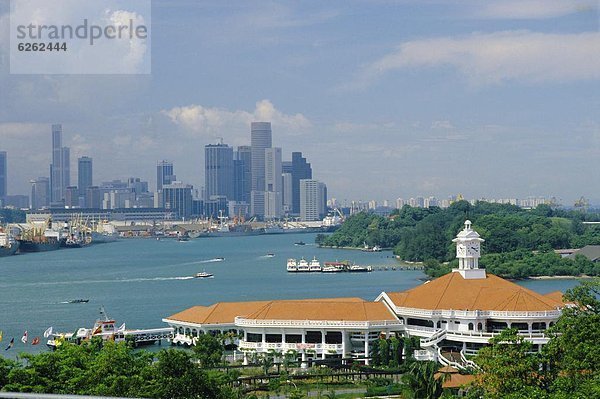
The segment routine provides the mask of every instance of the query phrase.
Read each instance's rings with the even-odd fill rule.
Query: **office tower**
[[[80,192],[77,186],[68,186],[65,190],[65,207],[72,208],[79,207],[79,194]]]
[[[306,161],[301,152],[292,152],[292,213],[296,214],[300,214],[300,180],[305,179],[312,179],[312,171],[311,164]]]
[[[235,177],[236,181],[234,184],[238,185],[238,195],[235,195],[236,201],[250,203],[252,186],[252,174],[251,170],[252,164],[252,153],[251,146],[239,146],[237,151],[236,160],[239,162],[238,167],[240,168],[238,177]]]
[[[233,149],[225,144],[221,143],[216,145],[210,144],[205,146],[205,201],[221,195],[229,200],[233,200],[234,186]]]
[[[257,216],[262,217],[265,215],[265,150],[272,147],[272,135],[270,122],[251,122],[251,170],[252,180],[251,191],[252,213]]]
[[[50,183],[49,178],[45,177],[40,177],[30,181],[31,185],[31,203],[30,205],[32,210],[42,209],[48,207],[50,203]]]
[[[87,188],[93,186],[93,179],[92,158],[85,156],[78,158],[78,182],[79,196],[83,198],[85,204],[85,197]]]
[[[310,179],[302,179],[300,182],[300,216],[302,221],[315,221],[320,220],[326,215],[327,192],[326,185],[316,180]]]
[[[102,206],[102,192],[98,186],[91,186],[86,189],[85,200],[85,207],[92,209],[100,209]]]
[[[182,218],[189,219],[192,212],[192,194],[193,186],[176,181],[175,181],[170,184],[163,185],[162,190],[162,202],[164,208],[172,210],[178,218]]]
[[[282,191],[283,213],[285,214],[290,213],[292,209],[292,174],[283,172],[282,175]]]
[[[290,161],[282,161],[282,173],[289,173],[291,174],[293,170],[293,163]]]
[[[281,148],[267,148],[265,151],[265,211],[264,215],[266,219],[271,219],[280,218],[282,215],[282,176],[281,157],[282,153]]]
[[[52,126],[52,158],[50,182],[51,190],[51,203],[59,203],[64,202],[66,187],[70,186],[70,151],[68,147],[62,147],[62,125],[56,124]]]
[[[0,199],[6,196],[7,194],[7,155],[6,151],[0,151]]]
[[[156,189],[157,191],[161,190],[163,186],[171,183],[177,179],[174,173],[173,163],[165,160],[157,162],[157,180]]]

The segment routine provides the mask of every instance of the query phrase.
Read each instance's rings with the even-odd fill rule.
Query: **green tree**
[[[474,392],[482,392],[485,398],[526,398],[543,397],[544,393],[543,388],[544,382],[539,367],[543,360],[539,353],[533,353],[533,344],[519,335],[516,329],[507,329],[489,340],[490,345],[480,349],[475,361],[481,370],[477,377]]]
[[[443,392],[442,386],[444,378],[443,376],[436,378],[435,374],[439,368],[436,362],[414,362],[409,371],[402,376],[402,389],[403,397],[409,399],[432,399],[439,398]]]
[[[221,364],[224,351],[224,346],[222,340],[211,334],[200,334],[197,338],[196,343],[193,348],[194,356],[200,363],[203,368],[210,368],[215,367]]]

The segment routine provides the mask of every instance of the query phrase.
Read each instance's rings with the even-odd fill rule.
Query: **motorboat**
[[[214,277],[214,275],[210,273],[206,272],[199,272],[194,275],[195,278],[200,278],[204,279],[206,278],[210,278]]]

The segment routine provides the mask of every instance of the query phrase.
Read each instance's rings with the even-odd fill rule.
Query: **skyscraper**
[[[162,193],[164,208],[173,210],[176,215],[180,218],[189,218],[192,212],[192,192],[193,186],[176,181],[175,181],[170,184],[162,186]]]
[[[209,200],[217,196],[224,196],[229,200],[233,200],[234,188],[233,148],[225,144],[221,143],[216,145],[210,144],[205,146],[205,200]]]
[[[251,187],[252,191],[251,196],[251,213],[262,218],[265,214],[265,150],[272,147],[272,135],[270,122],[251,122],[251,165],[252,183]]]
[[[296,214],[300,214],[300,180],[305,179],[312,179],[312,171],[311,164],[306,161],[301,152],[292,152],[292,201],[292,213]]]
[[[0,199],[1,199],[7,195],[7,155],[6,151],[0,151]]]
[[[83,202],[85,203],[86,190],[93,185],[93,179],[92,158],[86,156],[78,158],[78,184],[79,196],[83,198]]]
[[[233,189],[238,193],[235,197],[236,201],[245,202],[249,205],[251,200],[252,180],[252,174],[251,170],[252,164],[252,151],[251,146],[239,146],[237,152],[236,160],[240,169],[238,174],[235,178],[236,182],[234,184],[237,189]]]
[[[327,200],[327,190],[325,184],[313,179],[302,179],[300,182],[300,216],[302,221],[316,221],[321,219],[325,216]]]
[[[42,209],[40,208],[48,207],[50,203],[50,187],[49,178],[45,177],[41,177],[30,181],[32,186],[31,191],[31,203],[30,205],[32,210]]]
[[[282,208],[283,204],[282,191],[282,163],[281,158],[282,152],[281,148],[267,148],[265,151],[265,210],[264,217],[270,219],[282,217]]]
[[[177,179],[174,173],[173,163],[165,160],[157,162],[157,179],[156,190],[158,191],[162,189],[163,185],[170,184]]]
[[[66,187],[70,185],[70,151],[68,147],[62,147],[62,124],[56,124],[52,126],[52,158],[50,182],[51,190],[51,202],[56,204],[64,202]]]

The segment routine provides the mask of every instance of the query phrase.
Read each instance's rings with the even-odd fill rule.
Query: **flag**
[[[102,325],[98,325],[96,329],[92,332],[92,336],[93,335],[101,334],[102,332]]]
[[[13,337],[10,342],[8,346],[7,346],[5,350],[7,350],[11,349],[14,345],[14,337]]]
[[[117,332],[124,332],[125,330],[125,323],[124,323],[118,328]]]
[[[38,345],[40,342],[40,337],[37,337],[33,338],[33,339],[31,343],[31,345]]]
[[[25,331],[21,339],[21,341],[25,344],[27,343],[28,339],[28,333],[29,332]]]
[[[43,333],[44,338],[48,338],[51,334],[52,336],[53,329],[54,328],[50,327],[46,330],[45,329],[44,335]]]

